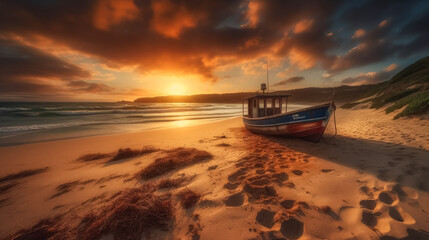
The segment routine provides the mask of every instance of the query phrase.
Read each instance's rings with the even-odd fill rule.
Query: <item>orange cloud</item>
[[[195,27],[198,20],[202,17],[195,13],[193,14],[186,9],[185,6],[175,4],[169,0],[161,0],[159,1],[152,1],[152,7],[154,16],[151,22],[153,29],[158,32],[168,37],[176,38],[182,33],[184,29],[189,28]]]
[[[259,22],[259,12],[261,8],[261,2],[255,1],[249,1],[247,11],[246,16],[248,20],[248,23],[243,26],[253,27],[251,28],[256,27]]]
[[[391,64],[385,68],[384,67],[384,71],[389,72],[394,70],[397,69],[398,65],[396,63],[392,63],[394,64]]]
[[[389,19],[387,19],[383,20],[383,21],[379,23],[379,27],[383,27],[387,26],[388,22],[389,24]]]
[[[352,37],[353,38],[360,38],[364,36],[365,36],[366,32],[364,29],[358,29],[358,31],[357,29]]]
[[[97,5],[95,7],[95,12],[93,18],[93,23],[95,27],[101,30],[108,30],[111,26],[116,25],[124,21],[131,20],[135,19],[139,11],[135,4],[133,0],[123,0],[119,1],[111,0],[99,0]]]
[[[316,65],[316,59],[311,55],[307,53],[296,48],[292,48],[289,53],[289,59],[291,64],[296,66],[300,69],[298,70],[303,70],[308,69]]]
[[[312,25],[314,21],[313,19],[308,19],[298,22],[294,27],[293,33],[294,32],[296,34],[303,32],[309,29]]]

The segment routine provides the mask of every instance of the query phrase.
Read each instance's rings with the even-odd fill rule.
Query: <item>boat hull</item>
[[[245,126],[249,131],[260,134],[275,135],[302,138],[312,141],[319,141],[323,134],[329,121],[330,117],[335,109],[335,104],[330,103],[299,110],[283,114],[260,118],[251,118],[243,117],[243,121]]]

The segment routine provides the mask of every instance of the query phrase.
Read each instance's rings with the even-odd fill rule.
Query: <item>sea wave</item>
[[[125,110],[121,109],[113,110],[103,110],[81,111],[53,111],[37,112],[29,111],[19,112],[15,112],[14,115],[18,117],[55,117],[60,116],[64,117],[69,116],[96,115],[103,114],[146,114],[163,113],[195,112],[209,111],[220,110],[215,108],[211,109],[203,108],[189,108],[171,109],[165,108],[167,109],[158,109],[136,110]]]
[[[133,116],[137,120],[131,121],[112,120],[108,121],[76,121],[64,123],[57,123],[35,124],[31,124],[16,126],[12,126],[0,127],[0,133],[24,132],[29,131],[47,130],[50,129],[63,128],[78,127],[92,125],[127,124],[139,124],[161,122],[170,122],[188,120],[201,120],[208,119],[225,118],[229,118],[237,115],[231,114],[208,114],[206,115],[177,116],[172,115],[167,117]]]

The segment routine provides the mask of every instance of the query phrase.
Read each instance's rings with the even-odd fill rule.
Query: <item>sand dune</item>
[[[109,239],[260,239],[429,239],[429,188],[427,178],[429,171],[429,122],[422,118],[391,120],[392,116],[372,110],[361,109],[357,110],[337,110],[338,137],[329,138],[333,126],[328,126],[327,137],[317,144],[300,140],[261,136],[247,132],[238,118],[198,126],[40,143],[0,148],[0,179],[6,179],[0,183],[0,236],[6,239],[41,236],[56,239],[96,239],[103,236]],[[12,178],[7,176],[22,176],[23,171],[42,170],[21,178]],[[155,213],[153,224],[145,217]]]

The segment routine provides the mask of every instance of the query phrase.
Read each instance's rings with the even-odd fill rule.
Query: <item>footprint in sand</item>
[[[234,194],[230,196],[225,200],[224,201],[225,205],[229,206],[234,207],[242,206],[244,201],[244,195],[240,192],[241,193]]]
[[[334,171],[334,169],[322,169],[321,171],[324,173],[329,173]]]
[[[281,234],[279,231],[261,231],[260,236],[262,240],[286,240]]]
[[[377,201],[375,200],[362,200],[361,202],[360,200],[360,205],[364,208],[371,210],[374,210],[377,204]]]
[[[398,221],[403,222],[404,220],[398,210],[394,207],[390,207],[389,210],[389,216],[394,219]]]
[[[247,168],[241,168],[239,169],[235,172],[228,176],[228,180],[231,182],[235,182],[237,180],[242,180],[246,174],[247,172]]]
[[[369,227],[373,228],[374,227],[377,225],[378,221],[375,215],[369,212],[363,211],[362,213],[362,217],[361,222],[368,226]]]
[[[293,217],[291,217],[287,220],[285,220],[281,223],[281,227],[280,231],[282,235],[288,239],[298,239],[303,235],[304,229],[304,223],[298,220]]]
[[[268,228],[272,228],[274,224],[274,217],[276,214],[276,212],[273,212],[265,209],[261,209],[257,214],[256,218],[256,222],[261,225]]]
[[[389,216],[397,221],[402,222],[405,224],[410,225],[416,223],[416,221],[409,213],[399,206],[389,207]]]
[[[303,174],[303,171],[299,170],[294,170],[292,171],[295,175],[300,176]]]
[[[393,192],[389,192],[385,191],[386,192],[381,192],[378,198],[380,201],[384,203],[390,205],[394,203],[392,202],[394,202],[396,198],[394,193]]]
[[[225,184],[224,187],[226,189],[230,190],[234,190],[241,184],[237,182],[238,183],[233,183],[229,182]]]
[[[294,200],[285,200],[281,202],[280,201],[280,205],[284,208],[287,209],[291,209],[295,204],[296,201]]]
[[[287,181],[289,178],[287,174],[283,172],[281,173],[275,173],[271,175],[272,180],[276,180],[282,182]]]

